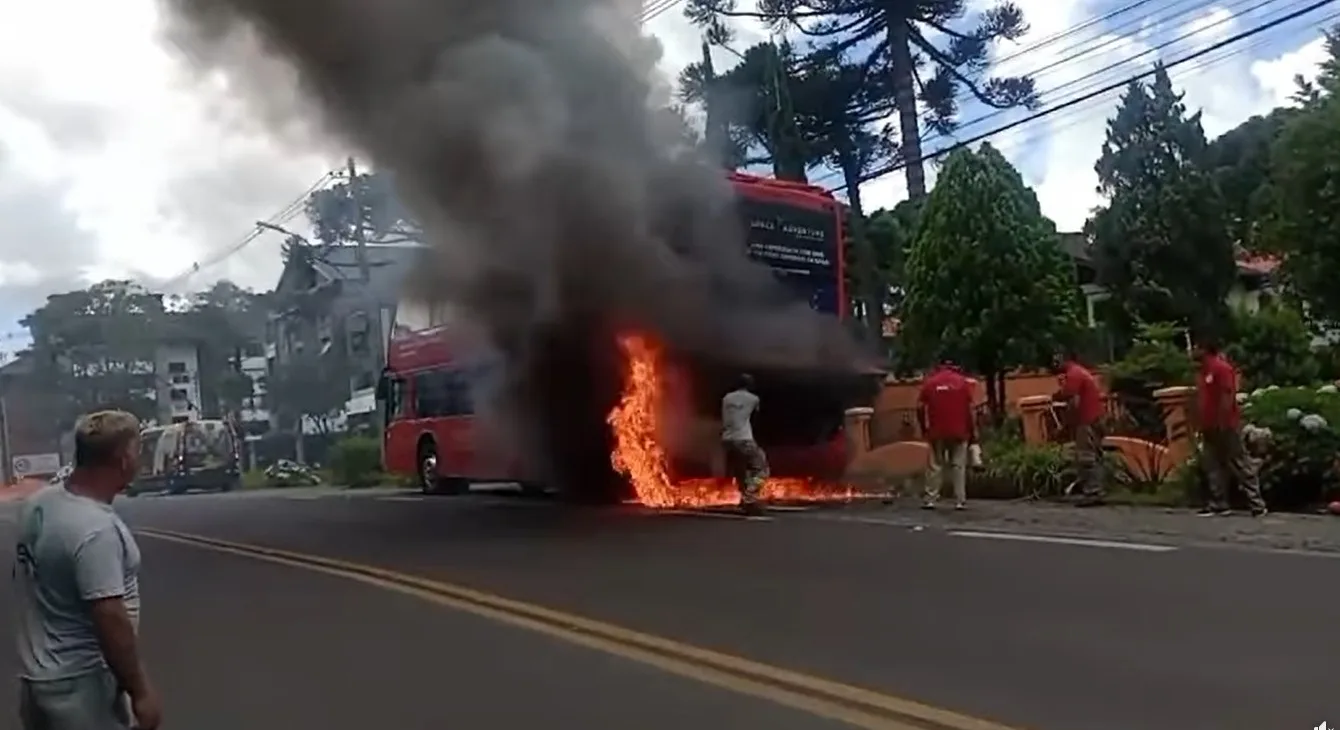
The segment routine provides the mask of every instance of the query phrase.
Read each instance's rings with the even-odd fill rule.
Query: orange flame
[[[628,479],[640,504],[656,508],[682,508],[736,505],[741,499],[734,481],[727,478],[697,478],[674,481],[670,478],[667,453],[659,438],[659,421],[665,405],[662,384],[662,362],[660,349],[648,338],[638,335],[625,335],[618,340],[627,364],[623,391],[620,401],[607,416],[615,441],[611,457],[612,468]],[[849,499],[855,496],[852,488],[801,478],[769,478],[763,486],[761,497],[769,501],[823,501]]]

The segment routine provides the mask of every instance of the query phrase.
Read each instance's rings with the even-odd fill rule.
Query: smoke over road
[[[857,355],[840,329],[802,306],[778,305],[771,275],[745,260],[739,225],[728,216],[729,190],[720,174],[677,153],[673,124],[649,104],[655,64],[628,0],[163,0],[171,39],[201,70],[223,70],[273,129],[287,132],[314,123],[321,133],[358,151],[395,175],[398,192],[428,235],[430,249],[411,286],[419,293],[455,304],[494,341],[510,362],[508,385],[491,410],[510,443],[523,445],[530,465],[570,486],[600,481],[610,472],[604,418],[619,388],[613,333],[630,329],[649,332],[677,352],[704,353],[739,364],[849,367]]]

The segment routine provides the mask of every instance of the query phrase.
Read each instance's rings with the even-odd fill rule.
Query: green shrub
[[[1268,385],[1287,386],[1299,386],[1313,384],[1321,373],[1321,363],[1311,348],[1312,334],[1303,318],[1292,308],[1279,304],[1262,308],[1257,313],[1237,312],[1232,319],[1232,335],[1225,349],[1227,355],[1241,373],[1245,388],[1256,388]]]
[[[1113,433],[1122,433],[1155,441],[1163,441],[1166,431],[1162,411],[1152,393],[1162,388],[1177,385],[1190,385],[1194,380],[1195,366],[1191,357],[1177,342],[1177,331],[1169,326],[1150,325],[1143,328],[1138,338],[1124,357],[1108,365],[1103,372],[1109,392],[1117,398],[1129,423],[1115,425]]]
[[[264,470],[258,468],[249,470],[243,473],[242,478],[242,485],[243,489],[256,489],[268,487],[266,476]]]
[[[1062,495],[1066,487],[1074,481],[1073,457],[1068,446],[1050,443],[1028,444],[1010,439],[1002,439],[983,443],[983,465],[970,471],[968,487],[969,496],[976,499],[1054,498]]]
[[[1336,460],[1340,450],[1340,392],[1332,385],[1319,387],[1270,388],[1253,391],[1243,405],[1244,423],[1269,430],[1270,438],[1265,446],[1260,470],[1261,486],[1268,503],[1278,509],[1298,509],[1333,499],[1340,490],[1340,477],[1336,470]]]
[[[374,438],[363,436],[352,436],[335,444],[332,450],[330,466],[333,480],[348,487],[365,487],[377,484],[380,476],[380,443]]]

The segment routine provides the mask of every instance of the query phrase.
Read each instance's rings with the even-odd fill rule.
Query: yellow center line
[[[677,675],[870,730],[1021,730],[889,695],[761,663],[529,603],[387,569],[332,558],[166,530],[137,529],[144,536],[349,579],[420,598],[434,604],[536,632],[602,652],[647,664]]]

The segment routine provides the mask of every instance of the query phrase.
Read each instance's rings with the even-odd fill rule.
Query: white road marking
[[[1169,552],[1177,550],[1176,546],[1096,539],[1026,534],[1018,533],[968,531],[955,530],[947,532],[950,536],[984,539],[1060,544],[1100,548],[1121,549],[1148,552]]]

